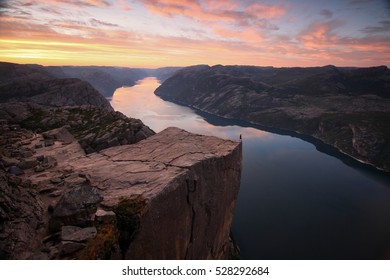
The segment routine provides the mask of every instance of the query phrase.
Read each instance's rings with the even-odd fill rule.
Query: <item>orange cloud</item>
[[[209,10],[234,10],[239,7],[238,3],[232,0],[216,0],[214,1],[205,1],[204,4],[207,8]]]
[[[260,4],[256,3],[252,5],[251,5],[246,8],[246,12],[256,18],[268,18],[268,19],[277,17],[282,15],[286,13],[286,9],[281,7],[281,6],[272,5]]]
[[[389,62],[390,38],[389,36],[375,36],[351,37],[341,36],[335,32],[336,29],[344,25],[344,21],[335,20],[323,23],[314,23],[298,37],[299,41],[305,49],[306,51],[313,50],[311,56],[324,59],[340,61],[342,60],[347,61],[347,58],[357,60],[362,59],[380,61],[382,62],[378,64],[385,64]]]
[[[249,28],[245,28],[244,30],[233,30],[226,28],[221,25],[215,25],[212,29],[214,34],[218,35],[224,38],[235,39],[237,39],[241,41],[252,42],[258,42],[263,40],[263,36],[257,31],[253,29]]]
[[[92,16],[88,14],[90,4],[128,14],[122,11],[130,9],[129,16],[133,12],[124,0],[108,6],[112,1],[43,0],[36,6],[17,6],[15,1],[12,8],[5,8],[6,12],[0,15],[0,60],[23,63],[38,63],[50,65],[111,65],[141,67],[153,67],[173,65],[184,66],[195,64],[240,64],[286,66],[315,66],[329,64],[363,66],[371,66],[377,64],[390,64],[390,38],[384,29],[387,23],[364,29],[360,37],[341,36],[340,30],[345,22],[336,19],[325,22],[315,22],[302,31],[297,31],[298,36],[279,31],[280,20],[288,11],[288,7],[280,5],[264,5],[256,3],[244,8],[243,2],[228,0],[206,1],[182,1],[164,0],[160,1],[144,0],[144,4],[150,11],[163,17],[153,16],[151,20],[176,20],[180,23],[183,18],[175,15],[185,16],[185,23],[193,21],[195,25],[181,26],[164,36],[152,30],[144,32],[130,28],[131,16],[128,25],[120,26],[110,22],[110,17],[98,17],[98,13]],[[74,5],[83,1],[83,10],[76,9],[77,13],[68,4]],[[65,3],[68,5],[44,5],[40,3]],[[118,10],[124,5],[123,10]],[[93,11],[98,7],[94,6]]]
[[[324,23],[320,22],[317,22],[308,27],[307,29],[298,36],[300,42],[307,47],[314,47],[326,45],[334,45],[337,40],[337,36],[334,32],[335,29],[344,25],[346,22],[339,20],[332,20]]]
[[[55,5],[62,4],[68,4],[78,6],[100,6],[107,7],[112,5],[109,1],[101,0],[42,0],[44,1],[40,1],[40,3],[53,4],[57,4]]]
[[[185,0],[181,1],[167,0],[143,0],[147,8],[154,13],[159,15],[171,17],[177,15],[191,16],[191,13],[194,12],[198,13],[201,9],[200,5],[197,1]]]

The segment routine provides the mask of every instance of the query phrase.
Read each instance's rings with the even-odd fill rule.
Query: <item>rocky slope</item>
[[[113,109],[107,100],[87,82],[76,79],[52,79],[48,80],[43,80],[31,81],[27,80],[23,81],[17,81],[9,83],[0,87],[0,102],[28,102],[55,107],[72,106],[79,106],[87,104],[108,110],[113,111]]]
[[[59,78],[78,78],[88,82],[94,86],[100,93],[106,97],[112,96],[116,89],[125,86],[131,86],[135,85],[136,81],[149,75],[145,69],[117,67],[95,66],[52,66],[50,67],[45,67],[45,70]]]
[[[50,66],[46,67],[39,65],[34,65],[30,64],[26,65],[2,62],[0,62],[0,87],[9,84],[15,84],[15,82],[22,82],[28,85],[38,82],[56,79],[63,79],[70,80],[79,79],[90,84],[105,97],[111,97],[117,88],[124,86],[131,86],[135,85],[136,81],[144,78],[148,76],[156,76],[159,80],[163,81],[173,75],[180,67],[166,67],[153,69],[99,66]]]
[[[193,134],[175,128],[167,129],[157,135],[139,120],[130,118],[114,111],[104,97],[88,83],[77,79],[55,79],[45,74],[40,66],[21,67],[12,64],[8,82],[0,79],[0,259],[219,259],[228,257],[231,245],[229,234],[240,181],[241,161],[241,143]]]
[[[0,170],[0,183],[2,195],[0,199],[0,257],[15,259],[123,259],[214,259],[227,258],[229,253],[229,234],[233,211],[239,187],[241,164],[241,143],[192,134],[173,127],[136,144],[114,147],[86,156],[84,150],[65,128],[38,134],[3,121],[0,122],[2,155]],[[55,135],[51,144],[45,145],[49,135]]]
[[[9,102],[7,103],[0,103],[0,119],[4,119],[12,123],[20,124],[24,128],[37,132],[41,132],[65,126],[80,143],[86,153],[90,153],[110,147],[135,143],[155,134],[151,129],[143,124],[140,120],[126,117],[121,113],[89,105],[77,106],[69,106],[58,108],[43,106],[33,103]],[[54,136],[47,136],[49,142]]]
[[[332,66],[305,68],[285,68],[238,66],[217,66],[198,65],[179,70],[175,75],[168,79],[154,92],[165,99],[191,106],[206,112],[229,118],[239,119],[262,125],[313,136],[337,148],[344,153],[384,170],[390,171],[390,71],[386,66],[367,68],[340,68]]]

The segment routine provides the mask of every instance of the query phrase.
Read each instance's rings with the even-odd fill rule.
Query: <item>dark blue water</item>
[[[240,134],[243,134],[243,166],[241,186],[232,229],[234,237],[240,248],[242,258],[247,259],[373,259],[390,258],[390,176],[355,163],[350,164],[347,157],[341,155],[325,145],[315,145],[296,137],[271,133],[257,127],[248,127],[245,123],[231,121],[196,112],[192,109],[164,101],[152,93],[158,85],[157,79],[147,78],[134,87],[117,89],[111,101],[112,106],[126,115],[140,119],[157,132],[169,126],[177,126],[192,132],[238,140]],[[317,150],[329,151],[330,155]]]

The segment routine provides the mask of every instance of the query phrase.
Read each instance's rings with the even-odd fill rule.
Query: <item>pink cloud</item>
[[[299,34],[298,39],[301,43],[307,47],[313,47],[325,45],[332,45],[337,41],[337,36],[334,30],[344,25],[345,23],[344,21],[335,19],[324,23],[322,22],[317,22],[312,24],[305,30]]]
[[[130,11],[134,9],[129,5],[129,4],[127,0],[119,0],[118,3],[119,8],[124,11]]]
[[[277,17],[285,14],[286,13],[286,9],[276,5],[271,5],[261,4],[255,3],[255,4],[248,6],[246,9],[247,14],[251,15],[255,18],[266,18],[268,19]]]
[[[104,0],[45,0],[41,2],[52,3],[60,4],[62,3],[74,5],[79,6],[101,6],[105,7],[113,5],[109,2]]]

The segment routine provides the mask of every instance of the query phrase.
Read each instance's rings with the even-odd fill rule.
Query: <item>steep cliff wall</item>
[[[386,66],[365,68],[340,68],[332,66],[305,68],[283,68],[240,66],[214,66],[200,65],[185,68],[179,71],[173,76],[165,81],[154,93],[168,100],[191,106],[200,110],[228,118],[245,120],[260,125],[313,136],[349,155],[359,160],[373,165],[380,169],[390,171],[390,71]]]
[[[160,81],[164,81],[175,73],[181,67],[166,67],[154,69],[118,67],[100,66],[49,66],[45,67],[40,65],[7,63],[5,62],[0,62],[0,88],[5,85],[17,82],[32,83],[46,81],[56,79],[79,79],[89,83],[105,97],[111,97],[117,88],[124,86],[131,86],[135,85],[136,81],[149,76],[156,76]]]
[[[28,80],[12,82],[0,87],[0,102],[30,102],[42,105],[50,106],[54,107],[73,106],[90,105],[112,111],[113,109],[108,101],[95,89],[87,82],[77,79],[53,79],[49,80],[31,81]]]
[[[44,224],[45,231],[32,233],[36,242],[32,243],[26,242],[25,251],[7,257],[14,258],[55,259],[84,258],[91,259],[219,259],[228,257],[229,249],[229,233],[240,182],[241,160],[241,143],[210,137],[195,135],[176,128],[170,128],[136,144],[113,147],[86,156],[81,146],[64,131],[45,132],[47,135],[56,134],[51,145],[43,145],[45,139],[44,135],[19,130],[20,142],[19,150],[25,151],[23,155],[14,155],[12,150],[6,150],[7,156],[2,158],[3,166],[13,178],[17,178],[21,182],[30,182],[26,186],[36,199],[31,205],[39,204],[42,211],[41,218],[36,220]],[[9,236],[1,235],[3,244],[12,244]],[[17,133],[4,124],[5,130],[11,133]]]

